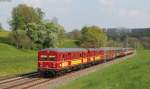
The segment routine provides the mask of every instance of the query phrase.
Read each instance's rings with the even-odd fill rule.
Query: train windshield
[[[49,56],[49,57],[45,55],[42,55],[41,58],[42,61],[55,61],[56,59],[56,57],[54,56]]]
[[[45,55],[41,55],[40,58],[40,60],[44,61],[47,60],[47,56]]]
[[[56,57],[54,56],[49,56],[48,60],[53,61],[55,61]]]

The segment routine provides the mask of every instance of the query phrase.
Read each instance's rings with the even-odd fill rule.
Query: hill
[[[29,72],[37,70],[36,69],[36,53],[35,51],[25,50],[20,50],[15,48],[15,47],[2,43],[0,43],[0,76],[12,75],[16,74],[20,74]]]
[[[7,43],[8,45],[9,41],[8,38],[9,32],[5,31],[0,31],[0,43]]]
[[[61,86],[57,89],[149,89],[150,79],[150,65],[150,50],[145,50],[143,51],[139,51],[135,57],[125,61],[119,64],[112,65],[100,71],[97,71],[88,75],[77,79],[71,82],[70,83],[63,86]]]

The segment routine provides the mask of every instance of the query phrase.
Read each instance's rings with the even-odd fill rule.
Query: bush
[[[30,38],[26,35],[25,31],[21,30],[16,30],[18,31],[13,31],[9,34],[9,38],[12,44],[16,46],[17,48],[30,49],[32,48],[32,42]]]

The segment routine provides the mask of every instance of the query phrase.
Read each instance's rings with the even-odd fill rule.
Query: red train
[[[81,48],[46,48],[48,49],[40,50],[38,53],[38,71],[43,75],[53,75],[62,74],[62,73],[86,67],[108,61],[112,60],[118,57],[121,57],[134,53],[134,49],[130,48],[87,48],[89,49]]]

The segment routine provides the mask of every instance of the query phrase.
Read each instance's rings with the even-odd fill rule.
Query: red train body
[[[128,55],[133,53],[135,51],[131,48],[98,48],[90,48],[86,49],[82,48],[51,48],[47,49],[41,50],[38,52],[38,71],[42,74],[46,75],[49,74],[54,74],[52,75],[66,71],[72,70],[88,66],[111,60],[117,58],[115,57],[120,57]]]

